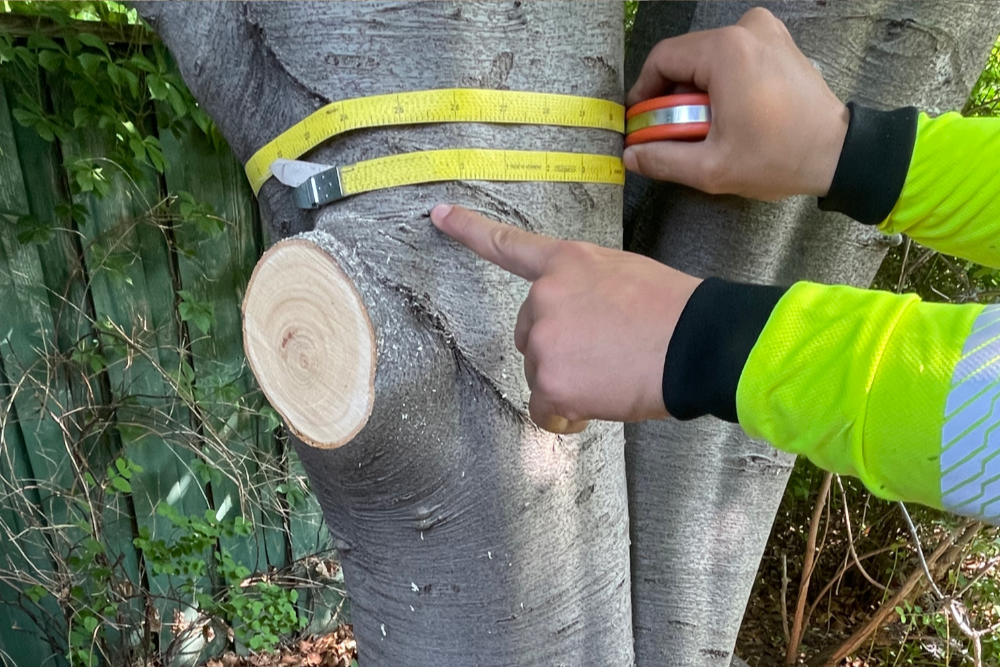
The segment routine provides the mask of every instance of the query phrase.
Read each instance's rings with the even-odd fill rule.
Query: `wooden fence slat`
[[[34,130],[10,123],[14,142],[7,145],[19,164],[28,205],[27,210],[42,225],[52,230],[51,239],[46,242],[31,244],[39,259],[53,322],[56,349],[63,358],[63,365],[55,370],[68,386],[71,401],[61,409],[64,414],[87,406],[104,405],[108,402],[96,377],[86,378],[92,371],[84,364],[67,363],[66,358],[80,340],[94,335],[89,317],[92,309],[87,291],[84,268],[75,243],[72,219],[57,208],[67,203],[62,177],[62,167],[55,145],[40,138]],[[123,576],[137,586],[140,580],[137,552],[132,543],[132,511],[123,496],[109,493],[93,501],[101,508],[100,538],[106,549],[108,562],[119,564],[118,577]],[[90,433],[82,433],[83,428],[92,413],[77,411],[63,421],[72,434],[77,459],[100,479],[120,446],[112,431],[97,427]],[[141,619],[144,612],[142,599],[136,595],[121,612],[126,619]],[[126,644],[129,640],[106,627],[105,634],[111,644]],[[12,81],[4,82],[9,94]]]
[[[197,457],[179,441],[195,439],[188,410],[175,404],[176,389],[166,375],[182,373],[169,251],[162,232],[148,221],[148,212],[161,198],[153,177],[134,183],[111,160],[93,160],[112,152],[99,133],[82,131],[62,144],[66,165],[89,163],[99,167],[111,188],[104,198],[87,193],[74,196],[74,201],[87,208],[87,220],[80,226],[85,264],[90,277],[90,289],[98,322],[107,321],[130,341],[123,346],[105,345],[104,350],[121,439],[126,457],[144,469],[132,478],[133,498],[138,526],[149,530],[153,539],[173,540],[178,533],[170,521],[155,512],[161,500],[186,516],[201,516],[209,505],[193,465]],[[173,622],[174,611],[189,612],[194,605],[193,599],[182,602],[164,597],[176,594],[169,576],[149,574],[151,592],[158,597],[156,606],[161,619],[160,650],[172,640],[168,625]],[[57,105],[72,104],[72,95],[60,85],[55,96]],[[211,579],[206,576],[197,583],[201,593],[212,589]],[[169,423],[169,433],[151,432],[150,425]],[[201,647],[200,633],[185,650],[198,651]],[[113,336],[102,337],[106,344]]]
[[[9,585],[0,583],[0,638],[4,655],[0,656],[0,663],[7,667],[48,664],[63,665],[66,661],[54,656],[54,651],[44,637],[45,633],[30,616],[19,607],[22,592]],[[0,363],[0,475],[5,479],[0,488],[4,495],[13,490],[8,486],[33,477],[24,441],[15,411],[9,402],[8,381]],[[16,545],[4,539],[0,545],[0,569],[31,573],[37,568],[46,572],[55,572],[55,566],[50,557],[49,546],[40,532],[25,533]],[[37,489],[28,487],[16,504],[11,496],[0,507],[0,520],[11,533],[20,534],[33,524],[37,524],[40,504]],[[55,598],[48,595],[38,606],[39,621],[45,623],[44,613],[61,623],[63,614]]]
[[[200,204],[205,204],[227,224],[223,233],[213,236],[198,227],[209,222],[204,216],[176,222],[173,229],[175,245],[184,251],[177,257],[182,286],[200,303],[209,305],[212,319],[210,331],[202,331],[197,322],[188,321],[195,374],[203,387],[219,386],[239,397],[235,405],[231,394],[203,405],[212,435],[221,436],[224,448],[204,447],[204,454],[218,468],[224,470],[244,469],[243,479],[256,487],[242,489],[227,476],[211,484],[216,509],[242,513],[258,527],[252,538],[223,539],[222,544],[239,561],[258,572],[287,564],[286,539],[274,486],[286,480],[274,473],[279,463],[274,438],[266,433],[260,438],[261,423],[246,412],[249,395],[258,391],[244,360],[240,306],[245,285],[260,251],[255,231],[258,223],[250,191],[241,167],[230,154],[220,154],[198,130],[178,135],[168,129],[159,136],[167,164],[165,179],[169,193],[187,192]],[[234,469],[233,460],[242,461]]]
[[[69,403],[69,392],[63,378],[50,375],[46,355],[57,342],[38,254],[33,247],[20,245],[16,237],[17,218],[30,212],[23,181],[5,91],[0,87],[0,182],[0,210],[6,212],[0,216],[0,312],[5,313],[0,329],[0,354],[5,370],[4,404],[10,406],[7,419],[17,414],[16,435],[12,424],[4,424],[5,454],[2,472],[11,488],[26,487],[33,489],[31,500],[23,500],[20,508],[14,504],[20,499],[9,495],[4,510],[10,524],[29,531],[17,545],[5,544],[3,551],[12,564],[22,559],[15,547],[23,545],[34,566],[55,573],[56,566],[50,555],[51,543],[58,542],[56,548],[66,548],[79,531],[67,530],[59,535],[50,533],[48,538],[33,535],[47,522],[68,525],[77,517],[58,490],[72,488],[75,480],[72,466],[66,464],[68,456],[59,426],[48,417],[46,409],[58,410]],[[17,642],[7,642],[29,652],[33,650],[30,639],[22,634]],[[42,515],[34,511],[35,501]]]

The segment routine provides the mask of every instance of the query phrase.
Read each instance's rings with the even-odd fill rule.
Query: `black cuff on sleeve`
[[[731,422],[737,422],[736,393],[738,382],[748,357],[777,302],[786,291],[787,287],[763,286],[731,282],[716,278],[707,278],[696,288],[682,312],[670,341],[665,359],[662,384],[664,403],[671,416],[683,420],[710,414]]]
[[[909,167],[916,135],[918,111],[915,107],[906,107],[888,111],[880,111],[851,103],[847,105],[850,112],[849,126],[830,189],[826,197],[818,198],[819,209],[841,212],[865,224],[877,224],[888,216],[901,193]]]

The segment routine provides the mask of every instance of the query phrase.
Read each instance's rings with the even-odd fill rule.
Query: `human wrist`
[[[838,99],[829,108],[826,114],[827,118],[820,126],[814,151],[813,170],[808,176],[808,180],[803,193],[820,197],[826,197],[833,182],[837,166],[839,162],[850,122],[851,113],[849,108]]]
[[[908,172],[916,135],[918,112],[915,107],[904,107],[884,112],[850,102],[847,106],[850,112],[850,120],[832,182],[827,193],[818,199],[819,209],[837,211],[865,224],[878,224],[890,214],[901,192]]]
[[[693,291],[679,318],[669,343],[663,369],[662,388],[664,405],[671,416],[684,420],[709,414],[736,423],[736,391],[742,371],[751,350],[777,302],[788,288],[737,283],[717,278],[707,278]]]

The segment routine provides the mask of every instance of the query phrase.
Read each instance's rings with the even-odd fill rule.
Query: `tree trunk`
[[[330,449],[294,441],[340,551],[363,663],[384,665],[495,664],[632,664],[627,505],[622,426],[596,422],[579,436],[558,437],[538,430],[526,416],[527,388],[511,335],[528,284],[478,260],[436,232],[426,214],[435,202],[453,201],[531,230],[621,247],[622,190],[610,185],[458,182],[391,189],[346,199],[309,214],[293,207],[290,190],[271,180],[259,194],[273,242],[311,229],[316,232],[271,250],[259,266],[254,290],[284,303],[291,355],[284,379],[310,386],[328,363],[340,363],[372,397],[367,423],[348,444]],[[327,101],[389,92],[448,87],[504,88],[582,95],[622,101],[622,6],[618,2],[473,2],[154,4],[139,6],[171,49],[190,88],[217,122],[240,160]],[[620,154],[621,136],[606,131],[547,127],[452,124],[373,129],[351,133],[321,146],[308,159],[340,165],[375,156],[446,147],[485,147]],[[313,397],[302,391],[294,430],[309,435],[309,413],[320,420],[344,407],[319,387]],[[340,354],[332,339],[347,340],[325,306],[306,307],[319,293],[344,297],[336,307],[354,319],[350,343],[361,357]],[[276,380],[261,376],[265,389]]]
[[[751,587],[794,458],[744,436],[738,427],[707,417],[687,422],[650,422],[626,427],[632,549],[633,621],[637,665],[728,664]],[[794,198],[772,204],[727,197],[709,197],[682,187],[630,177],[626,185],[626,246],[693,274],[761,283],[787,283],[803,279],[868,286],[889,244],[883,236],[838,214],[820,213],[812,198]],[[797,43],[840,97],[883,109],[913,104],[932,113],[961,108],[1000,29],[1000,5],[992,0],[973,2],[853,1],[761,3],[785,21]],[[632,84],[649,49],[662,37],[735,23],[750,3],[691,2],[641,3],[627,56],[627,86]]]

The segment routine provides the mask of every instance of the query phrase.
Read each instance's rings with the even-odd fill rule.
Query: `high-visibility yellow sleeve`
[[[908,295],[802,282],[794,284],[778,301],[749,354],[736,390],[738,421],[750,435],[766,439],[779,448],[806,456],[822,468],[860,478],[873,493],[884,498],[914,501],[1000,524],[1000,306],[933,304]]]
[[[946,113],[934,119],[921,112],[918,118],[912,156],[901,192],[888,217],[878,227],[886,233],[902,232],[919,242],[942,252],[960,256],[988,266],[1000,267],[1000,118],[966,118],[957,113]]]

